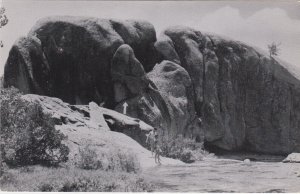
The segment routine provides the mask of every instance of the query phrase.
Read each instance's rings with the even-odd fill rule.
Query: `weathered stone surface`
[[[8,59],[5,66],[4,79],[4,87],[12,86],[16,87],[25,93],[42,93],[43,87],[49,80],[49,65],[42,50],[41,43],[39,39],[35,37],[22,37],[14,44],[10,51]],[[44,89],[51,90],[51,87]]]
[[[134,52],[129,45],[124,44],[118,48],[113,57],[112,61],[111,70],[112,82],[113,82],[115,102],[118,103],[129,98],[131,98],[142,93],[144,89],[148,87],[149,81],[146,76],[146,74],[142,65],[135,57]]]
[[[110,129],[106,122],[104,118],[103,111],[101,111],[101,108],[94,102],[90,102],[89,105],[89,114],[91,122],[95,124],[95,128],[99,127],[100,128],[98,125],[101,123],[101,125],[103,129],[108,129],[106,130]]]
[[[197,112],[200,112],[202,106],[203,100],[203,74],[204,69],[203,60],[203,55],[199,49],[201,42],[201,33],[192,29],[188,28],[177,27],[173,27],[164,31],[165,35],[169,37],[173,42],[176,51],[180,59],[181,66],[185,68],[188,72],[191,78],[194,88],[196,108]],[[175,63],[178,60],[174,60]]]
[[[113,81],[115,102],[117,104],[115,108],[119,113],[124,113],[124,109],[123,104],[126,102],[128,105],[126,112],[126,114],[132,117],[140,119],[152,125],[164,130],[169,129],[168,125],[169,121],[167,117],[169,112],[168,111],[163,98],[161,97],[159,92],[156,90],[156,86],[150,81],[143,67],[136,57],[131,47],[127,45],[121,45],[117,50],[113,58],[111,67],[112,83]],[[161,114],[163,110],[165,114]]]
[[[194,104],[193,102],[191,82],[189,75],[183,68],[171,62],[165,61],[158,65],[156,65],[153,71],[147,75],[139,61],[136,59],[132,50],[128,45],[122,45],[116,52],[113,58],[111,71],[114,88],[115,100],[117,104],[115,110],[121,113],[125,112],[123,105],[126,101],[128,105],[126,112],[126,114],[132,117],[138,118],[156,127],[162,131],[175,134],[180,133],[189,136],[194,137],[198,136],[199,141],[201,138],[201,132],[197,117],[195,115]]]
[[[288,155],[282,162],[285,163],[300,163],[300,153],[292,153]]]
[[[130,44],[135,51],[137,58],[141,60],[146,69],[149,70],[155,65],[156,55],[155,57],[154,43],[156,40],[155,30],[149,22],[107,20],[103,19],[79,17],[51,17],[40,20],[31,30],[28,36],[17,41],[11,50],[5,69],[4,83],[5,87],[11,86],[15,86],[25,93],[33,93],[50,96],[54,96],[72,104],[87,104],[91,101],[98,103],[105,103],[105,107],[112,107],[113,93],[110,71],[110,64],[115,51],[123,44]]]
[[[179,57],[181,66],[185,68],[191,77],[194,89],[196,111],[198,115],[202,120],[203,127],[205,131],[205,140],[207,145],[229,150],[237,150],[241,149],[259,152],[280,154],[289,153],[300,149],[300,94],[300,82],[279,63],[274,59],[266,56],[251,47],[239,42],[224,39],[214,35],[204,34],[192,29],[183,27],[168,28],[155,44],[158,51],[165,59],[177,61],[176,54],[174,54],[174,49]]]
[[[21,96],[23,97],[21,98],[29,103],[36,103],[40,104],[45,114],[49,114],[51,118],[55,120],[57,124],[55,128],[68,137],[63,142],[70,149],[68,165],[73,165],[76,161],[76,157],[79,153],[79,149],[82,149],[86,146],[90,146],[100,157],[103,152],[110,153],[115,150],[120,150],[125,153],[128,152],[133,152],[137,156],[142,168],[147,168],[156,166],[153,158],[151,158],[151,152],[147,150],[139,144],[133,139],[131,137],[135,138],[139,133],[141,134],[145,131],[149,131],[153,127],[141,121],[105,108],[99,107],[92,103],[91,106],[95,112],[97,111],[100,118],[102,119],[93,119],[90,117],[91,113],[90,106],[84,105],[70,105],[57,98],[53,98],[36,95],[29,94]],[[110,121],[120,124],[120,128],[127,128],[127,132],[134,130],[126,135],[115,131],[111,131],[103,119],[109,116]],[[165,164],[182,164],[182,162],[168,158],[162,158]],[[133,133],[138,133],[134,135]]]
[[[178,133],[182,134],[187,137],[193,137],[200,141],[203,136],[199,121],[195,111],[194,102],[193,89],[191,79],[189,75],[185,69],[175,63],[168,61],[162,61],[161,63],[156,65],[153,70],[148,75],[149,79],[153,81],[161,95],[166,102],[170,118],[170,122],[169,126],[171,133],[179,134]]]
[[[175,49],[174,43],[172,41],[168,36],[163,35],[161,36],[160,36],[156,43],[154,45],[156,49],[157,50],[158,50],[160,54],[161,54],[163,59],[167,60],[172,61],[178,64],[181,64],[180,61],[179,57]]]

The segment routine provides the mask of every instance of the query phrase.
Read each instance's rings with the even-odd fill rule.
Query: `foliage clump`
[[[167,134],[163,135],[161,141],[161,145],[162,155],[166,157],[169,157],[174,159],[178,159],[186,163],[192,163],[196,161],[202,160],[204,156],[208,155],[208,152],[204,150],[203,145],[203,143],[196,142],[194,139],[184,137],[181,135],[165,135]]]
[[[18,90],[13,88],[1,89],[0,92],[1,107],[0,111],[1,115],[1,127],[0,136],[1,140],[0,144],[1,160],[7,164],[13,166],[18,166],[39,164],[46,165],[55,166],[62,162],[66,162],[68,160],[69,148],[61,142],[66,138],[66,137],[57,130],[55,128],[53,121],[49,115],[44,113],[43,112],[41,105],[34,103],[30,103],[22,99]]]
[[[111,148],[105,151],[104,150],[97,152],[97,150],[93,149],[91,145],[87,145],[79,149],[79,152],[77,156],[76,162],[76,166],[82,169],[91,170],[97,170],[99,169],[109,171],[122,171],[126,172],[131,173],[131,172],[136,173],[140,170],[140,164],[135,154],[131,152],[125,152],[119,149],[115,148]]]

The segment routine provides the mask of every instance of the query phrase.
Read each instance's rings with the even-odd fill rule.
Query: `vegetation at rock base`
[[[0,135],[1,141],[1,159],[9,165],[15,166],[39,164],[44,165],[55,166],[62,162],[66,162],[68,160],[69,148],[61,142],[66,138],[66,137],[57,130],[55,128],[50,115],[44,114],[41,105],[26,102],[21,99],[21,95],[16,88],[1,89],[1,131]]]
[[[161,137],[160,145],[162,150],[162,154],[163,156],[181,160],[182,161],[186,163],[190,163],[204,159],[202,158],[210,153],[204,150],[203,143],[196,142],[194,139],[184,137],[181,135],[172,135],[166,134]]]
[[[136,173],[140,171],[140,164],[136,155],[130,152],[125,152],[121,150],[116,148],[112,148],[106,151],[102,151],[101,154],[97,153],[97,150],[93,149],[91,145],[87,145],[79,149],[79,153],[77,157],[76,163],[75,165],[80,168],[82,169],[91,170],[97,170],[99,169],[107,171],[121,171],[131,173]]]
[[[5,172],[5,174],[0,177],[0,186],[3,191],[35,191],[70,192],[74,191],[87,192],[136,192],[144,192],[153,190],[153,186],[145,181],[144,178],[137,174],[122,172],[116,172],[100,170],[87,170],[76,168],[51,168],[39,166],[31,166],[14,169],[10,169]]]

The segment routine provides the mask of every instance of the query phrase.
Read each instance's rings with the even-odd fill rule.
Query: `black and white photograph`
[[[300,0],[252,0],[138,1],[62,0],[0,0],[0,192],[115,192],[222,193],[300,193]]]

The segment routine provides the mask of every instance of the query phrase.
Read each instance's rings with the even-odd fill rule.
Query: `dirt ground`
[[[207,159],[193,164],[175,165],[163,165],[151,168],[146,171],[146,177],[153,183],[157,185],[156,192],[300,192],[300,163],[286,163],[278,162],[282,159],[278,156],[274,156],[273,158],[267,157],[248,156],[253,159],[243,161],[246,156],[229,156],[225,156]]]

